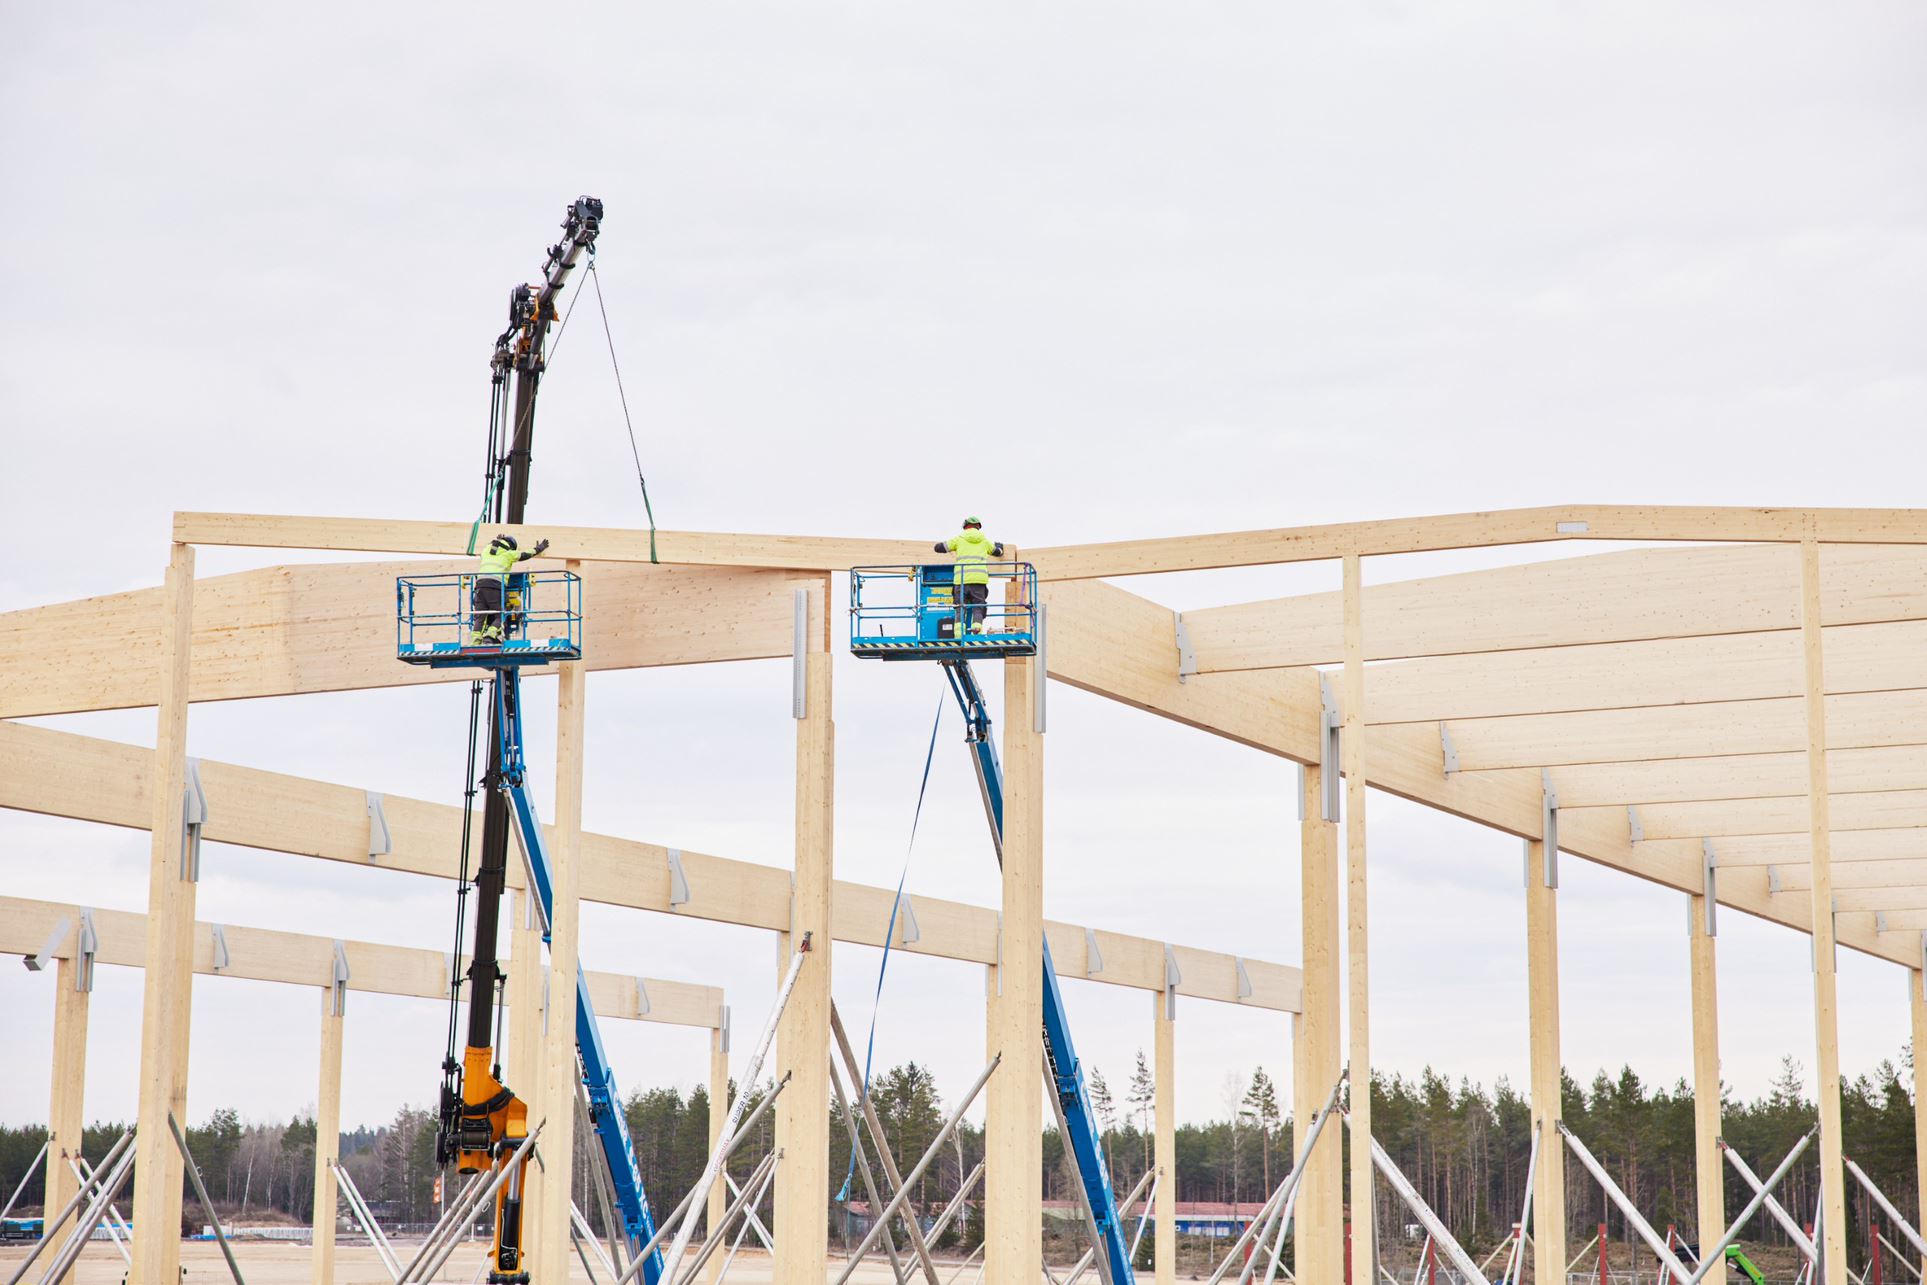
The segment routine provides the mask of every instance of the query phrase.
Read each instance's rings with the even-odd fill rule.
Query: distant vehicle
[[[0,1221],[0,1241],[36,1241],[42,1238],[44,1227],[44,1219],[40,1217],[31,1218],[7,1218]]]

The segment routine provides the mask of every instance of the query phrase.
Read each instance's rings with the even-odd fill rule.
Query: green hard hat
[[[962,524],[966,527],[973,526],[977,526],[981,527],[982,523],[979,517],[972,515],[965,518]]]

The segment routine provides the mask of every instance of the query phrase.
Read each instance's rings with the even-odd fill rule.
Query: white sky
[[[0,311],[0,424],[8,451],[6,605],[34,605],[157,582],[174,508],[467,519],[478,488],[488,352],[511,284],[534,272],[567,200],[589,191],[607,202],[601,270],[659,520],[676,529],[938,536],[979,510],[996,536],[1031,545],[1559,502],[1919,505],[1927,279],[1922,121],[1927,18],[1912,4],[1507,5],[737,4],[530,10],[482,6],[17,6],[0,13],[0,239],[11,305]],[[1060,687],[1051,694],[1048,913],[1286,962],[1299,956],[1292,771],[1282,763]],[[1517,842],[1377,795],[1372,810],[1375,1062],[1523,1080],[1525,978]],[[788,864],[794,765],[785,665],[759,664],[593,676],[589,825],[680,846]],[[1566,1061],[1671,1080],[1689,1068],[1683,898],[1569,859],[1562,919]],[[193,753],[454,802],[459,794],[464,697],[453,687],[195,708]],[[211,845],[199,896],[202,918],[443,948],[453,899],[429,881]],[[898,873],[937,676],[843,660],[838,667],[838,874],[884,884]],[[196,984],[191,1109],[284,1118],[313,1100],[314,996],[224,978]],[[544,385],[531,520],[630,526],[642,517],[600,333],[585,312]],[[1731,913],[1720,924],[1725,1074],[1740,1093],[1761,1091],[1783,1053],[1813,1064],[1806,939]],[[758,1025],[776,980],[768,936],[593,907],[584,914],[588,965],[726,985],[742,1027]],[[0,813],[0,885],[9,893],[140,909],[147,836]],[[980,970],[903,956],[891,968],[877,1055],[928,1060],[954,1093],[982,1053]],[[371,1124],[434,1094],[443,1020],[433,1004],[361,995],[351,1000],[346,1120]],[[1181,1014],[1178,1096],[1186,1119],[1222,1115],[1227,1072],[1290,1071],[1284,1019],[1189,1002]],[[953,718],[909,882],[913,891],[990,902],[996,875]],[[0,1060],[0,1122],[45,1118],[51,981],[0,968],[11,1055]],[[88,1115],[133,1111],[139,974],[103,968],[94,1002]],[[1901,970],[1842,954],[1842,1060],[1864,1070],[1907,1038]],[[1082,1053],[1120,1087],[1151,1030],[1147,996],[1077,983],[1067,988]],[[616,1024],[610,1036],[623,1086],[696,1082],[706,1061],[700,1033]],[[1337,584],[1331,566],[1193,576],[1132,585],[1182,608]],[[856,1026],[867,1024],[876,953],[838,947],[837,996]],[[55,720],[55,726],[151,742],[151,713]],[[1377,580],[1496,560],[1438,556],[1373,566]],[[203,574],[264,562],[259,554],[206,550]]]

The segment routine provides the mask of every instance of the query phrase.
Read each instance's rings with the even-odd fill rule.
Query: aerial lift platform
[[[851,569],[850,645],[853,656],[891,661],[934,661],[942,666],[964,717],[965,731],[1000,865],[1002,860],[1003,778],[986,703],[969,661],[1038,655],[1041,626],[1035,567],[1023,562],[983,563],[992,587],[991,600],[978,605],[960,602],[956,568],[948,563]],[[1045,1061],[1051,1100],[1079,1174],[1079,1196],[1092,1238],[1097,1262],[1107,1285],[1134,1285],[1134,1276],[1085,1075],[1076,1054],[1047,939],[1042,951]],[[1008,590],[999,601],[994,590],[1000,582]]]

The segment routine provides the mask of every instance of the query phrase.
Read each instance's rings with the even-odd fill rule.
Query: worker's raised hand
[[[948,551],[946,543],[940,541],[933,545],[934,552],[943,553]]]
[[[545,538],[538,541],[534,547],[533,552],[537,555],[542,554],[549,546],[549,541]]]

